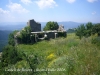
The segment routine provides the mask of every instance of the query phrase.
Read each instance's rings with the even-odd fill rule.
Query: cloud
[[[77,0],[65,0],[70,3],[73,3]]]
[[[1,7],[0,10],[0,14],[9,14],[10,11],[6,10],[3,10]]]
[[[21,2],[25,4],[29,4],[33,2],[30,0],[21,0]]]
[[[7,10],[2,10],[4,9],[0,8],[0,21],[4,22],[2,21],[8,21],[15,18],[16,17],[12,16],[11,12]]]
[[[10,2],[9,5],[6,6],[11,10],[11,12],[24,13],[28,13],[29,11],[21,6],[21,4],[15,3]]]
[[[86,0],[91,3],[92,3],[96,1],[99,1],[97,0]]]
[[[95,15],[96,13],[96,11],[92,12],[92,15]]]
[[[38,5],[40,9],[48,8],[52,8],[56,6],[58,6],[54,0],[37,0],[39,1],[35,1],[37,5]]]

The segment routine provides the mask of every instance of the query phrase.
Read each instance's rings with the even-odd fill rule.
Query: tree
[[[86,30],[84,24],[81,25],[77,27],[79,28],[76,28],[75,32],[76,30],[76,35],[79,36],[80,39],[84,36],[86,35]]]
[[[92,30],[92,34],[93,34],[97,33],[99,37],[100,35],[100,23],[96,24],[95,24]]]
[[[48,21],[46,25],[43,29],[44,31],[49,30],[57,30],[59,26],[58,23],[53,21],[54,22],[49,21],[49,23]]]
[[[88,37],[92,35],[95,30],[96,33],[95,29],[96,31],[96,26],[94,29],[94,25],[90,22],[89,21],[86,25],[82,24],[83,25],[77,26],[79,27],[75,29],[77,30],[74,31],[76,31],[76,35],[79,36],[80,40],[83,36]]]
[[[86,36],[91,36],[92,32],[93,24],[90,22],[89,21],[86,25]]]

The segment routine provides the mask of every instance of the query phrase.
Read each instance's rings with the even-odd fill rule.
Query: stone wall
[[[32,32],[36,32],[41,31],[41,24],[35,21],[34,20],[33,18],[31,21],[30,19],[28,23],[27,21],[27,25],[29,25],[31,27],[32,31]]]
[[[60,37],[66,37],[67,36],[66,32],[56,31],[43,31],[45,32],[42,31],[40,32],[32,32],[31,31],[32,35],[37,35],[34,37],[37,37],[37,42],[40,38],[41,40],[48,39],[46,40],[53,39]],[[46,34],[46,39],[45,37]]]

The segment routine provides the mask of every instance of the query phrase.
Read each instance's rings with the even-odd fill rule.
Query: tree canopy
[[[49,21],[49,23],[48,21],[46,25],[43,29],[44,31],[49,30],[57,30],[59,26],[58,27],[58,23],[53,21]]]
[[[94,24],[93,24],[90,22],[89,21],[86,25],[82,24],[83,25],[77,26],[79,27],[75,29],[77,30],[74,31],[76,31],[76,35],[79,36],[80,40],[83,36],[88,37],[92,35],[97,33],[99,37],[100,35],[100,23]]]
[[[97,33],[99,37],[100,35],[100,23],[99,23],[95,24],[95,25],[92,30],[93,35],[94,34]]]

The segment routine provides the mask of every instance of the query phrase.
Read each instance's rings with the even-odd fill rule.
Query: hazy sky
[[[67,21],[82,22],[92,22],[96,23],[99,22],[100,24],[100,0],[0,0],[0,22],[26,22],[30,19],[34,19],[39,22],[55,21],[59,22],[63,21]]]

